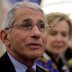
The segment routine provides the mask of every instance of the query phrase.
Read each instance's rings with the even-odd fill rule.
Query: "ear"
[[[5,30],[1,30],[0,33],[0,37],[3,43],[7,46],[9,45],[9,43],[8,32]]]

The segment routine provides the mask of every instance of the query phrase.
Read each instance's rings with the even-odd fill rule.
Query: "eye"
[[[41,19],[39,22],[38,20],[37,26],[41,29],[45,29],[45,21],[44,23]]]
[[[26,21],[25,19],[21,25],[21,27],[25,28],[33,26],[32,25],[32,21],[30,19],[26,19]]]
[[[21,25],[21,27],[30,27],[31,25],[31,23],[27,22],[23,22]]]
[[[40,28],[45,28],[45,24],[43,23],[41,23],[39,24]]]
[[[57,32],[55,31],[51,31],[48,33],[52,36],[56,36],[57,34]]]
[[[64,37],[67,37],[69,34],[65,32],[64,32],[60,34]]]

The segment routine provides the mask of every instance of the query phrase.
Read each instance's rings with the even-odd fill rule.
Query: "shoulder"
[[[51,57],[45,54],[40,58],[36,62],[37,65],[38,65],[38,69],[40,69],[40,70],[44,70],[45,72],[49,72],[51,70],[51,68],[53,68],[53,66],[57,67],[55,65],[51,58],[50,58]],[[52,67],[50,68],[50,67]]]
[[[15,72],[15,71],[14,67],[7,54],[7,51],[0,59],[0,72]]]
[[[4,53],[0,59],[0,64],[5,64],[9,61],[9,57],[8,56],[6,51],[5,54]]]

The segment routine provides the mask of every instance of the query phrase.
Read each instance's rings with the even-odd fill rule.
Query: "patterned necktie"
[[[29,68],[25,71],[28,72],[36,72],[33,68]]]

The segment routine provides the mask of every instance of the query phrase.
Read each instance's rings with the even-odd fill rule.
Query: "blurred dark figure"
[[[69,47],[66,51],[65,54],[64,54],[66,59],[68,63],[69,69],[70,67],[70,72],[72,71],[72,48]]]

